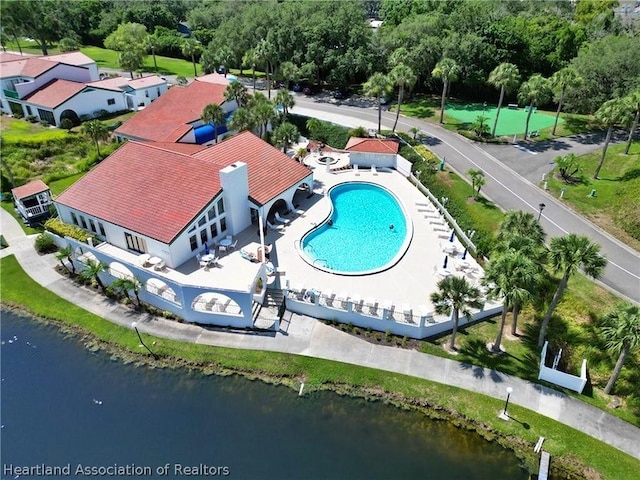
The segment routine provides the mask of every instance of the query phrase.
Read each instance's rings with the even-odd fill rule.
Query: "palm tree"
[[[445,57],[438,62],[432,72],[432,76],[436,78],[441,79],[443,83],[443,87],[441,103],[441,107],[439,123],[443,124],[445,105],[446,107],[446,100],[448,96],[450,84],[456,80],[460,69],[455,60]]]
[[[67,245],[56,252],[56,257],[60,262],[63,267],[70,273],[75,276],[76,273],[75,266],[72,260],[73,250],[72,245]],[[70,270],[64,262],[66,258],[71,266]]]
[[[288,89],[291,81],[299,79],[300,73],[300,69],[297,65],[290,61],[285,61],[280,66],[280,71],[282,76],[286,82],[286,88]]]
[[[614,127],[617,124],[626,124],[630,119],[631,114],[629,104],[623,99],[617,98],[606,102],[595,112],[595,119],[607,127],[607,132],[600,160],[593,176],[594,179],[598,179],[600,170],[603,165]]]
[[[467,172],[472,181],[473,198],[478,199],[479,197],[481,187],[486,184],[486,179],[483,171],[479,169],[469,169]]]
[[[628,357],[630,353],[640,347],[640,308],[630,303],[622,303],[604,317],[604,325],[601,330],[601,333],[606,342],[606,347],[611,353],[620,354],[611,376],[603,392],[609,395],[618,378],[624,363]]]
[[[255,49],[251,49],[246,51],[242,59],[242,63],[244,66],[251,67],[252,71],[253,87],[254,94],[256,90],[256,84],[255,69],[258,62],[258,58]]]
[[[265,66],[265,71],[267,79],[268,99],[272,98],[271,97],[271,82],[270,78],[271,66],[271,60],[273,56],[274,47],[271,42],[267,41],[266,39],[262,39],[255,48],[255,52],[257,60],[264,62]]]
[[[517,210],[507,212],[503,221],[500,226],[497,238],[500,241],[504,241],[509,237],[517,235],[527,237],[531,239],[535,242],[540,245],[544,244],[546,235],[540,224],[532,213]]]
[[[80,278],[84,280],[94,280],[100,288],[102,292],[106,294],[106,290],[105,286],[101,280],[99,275],[107,270],[107,266],[103,263],[99,261],[90,259],[86,263],[84,268],[80,274]]]
[[[255,118],[249,109],[245,108],[240,108],[236,110],[231,118],[229,126],[231,130],[234,130],[239,132],[247,130],[252,131],[257,127]]]
[[[634,118],[630,129],[624,153],[629,154],[630,147],[632,142],[634,133],[637,128],[638,124],[640,120],[640,90],[639,90],[625,97],[625,101],[628,102],[630,110],[635,112]]]
[[[460,312],[467,317],[470,316],[470,309],[477,309],[482,308],[481,294],[480,290],[469,283],[464,277],[451,276],[440,280],[437,284],[438,291],[432,293],[430,297],[431,302],[434,304],[436,313],[441,314],[450,314],[453,310],[453,328],[449,345],[450,350],[455,350],[455,341],[458,325]]]
[[[238,108],[241,108],[247,104],[248,98],[248,93],[247,89],[243,84],[236,80],[229,83],[224,92],[224,97],[225,101],[230,101],[235,100]]]
[[[417,77],[413,70],[407,65],[400,63],[393,68],[389,75],[390,79],[399,87],[397,107],[396,116],[392,130],[394,133],[396,128],[398,121],[405,88],[411,89],[417,80]]]
[[[292,94],[288,90],[284,89],[279,89],[276,95],[275,100],[275,104],[278,106],[282,106],[283,110],[283,116],[282,121],[286,123],[286,118],[289,112],[289,110],[295,106],[295,100]]]
[[[559,284],[543,320],[538,340],[538,346],[542,347],[549,321],[568,283],[570,276],[580,268],[587,275],[596,279],[602,274],[607,262],[606,258],[600,255],[600,244],[592,243],[587,236],[580,236],[572,233],[561,237],[553,238],[550,243],[550,263],[555,272],[563,272],[563,276]]]
[[[489,127],[487,123],[489,118],[483,115],[478,115],[475,119],[471,126],[471,130],[479,137],[482,137],[489,132]]]
[[[215,143],[219,142],[218,141],[218,126],[221,126],[225,124],[225,113],[223,109],[220,105],[216,103],[206,105],[204,109],[201,118],[204,123],[212,124],[214,128],[214,135]]]
[[[556,130],[560,113],[563,105],[565,95],[567,91],[580,87],[584,82],[583,78],[579,75],[577,71],[571,67],[565,67],[553,74],[550,80],[551,86],[558,104],[552,135],[556,135]]]
[[[106,126],[101,121],[97,120],[90,120],[82,125],[82,133],[92,139],[95,143],[97,151],[98,159],[101,155],[99,148],[99,140],[106,140],[109,136],[109,132]]]
[[[493,128],[491,132],[491,137],[495,136],[500,112],[505,93],[509,93],[518,86],[520,79],[519,72],[517,66],[511,63],[506,62],[497,66],[490,74],[488,80],[489,83],[497,88],[500,88],[500,94]]]
[[[386,76],[379,72],[375,72],[363,86],[363,91],[366,96],[375,97],[377,101],[378,109],[378,135],[381,131],[381,97],[388,94],[392,91],[392,81]]]
[[[503,306],[500,325],[496,339],[492,347],[493,353],[500,353],[500,347],[506,320],[507,311],[513,308],[514,312],[513,328],[517,321],[516,307],[527,301],[531,296],[531,292],[536,282],[537,269],[534,261],[523,253],[512,250],[507,250],[502,254],[492,258],[485,271],[483,282],[487,287],[487,293],[490,298],[503,298]]]
[[[197,77],[197,66],[195,58],[200,52],[201,48],[198,42],[192,39],[188,39],[183,42],[181,47],[181,51],[184,56],[191,58],[194,70],[194,77]]]
[[[144,49],[152,53],[153,60],[154,64],[154,69],[157,75],[158,71],[155,51],[159,48],[160,44],[159,38],[153,34],[148,34],[144,42]]]
[[[286,153],[288,147],[297,141],[300,135],[296,126],[290,123],[283,123],[274,130],[273,135],[273,140],[276,145],[283,148],[283,153]]]
[[[141,287],[141,282],[135,277],[132,278],[126,277],[115,279],[109,287],[123,294],[130,302],[131,300],[129,293],[131,290],[134,294],[136,299],[136,309],[140,308],[141,304],[139,296],[139,292]]]
[[[273,104],[264,95],[257,93],[252,98],[249,104],[249,107],[256,124],[259,128],[259,137],[264,138],[268,130],[268,125],[275,117],[275,112]]]
[[[413,136],[413,140],[416,140],[417,136],[420,131],[420,129],[419,128],[414,126],[409,129],[409,131],[412,135]]]
[[[529,78],[526,82],[521,85],[518,95],[518,99],[523,103],[529,105],[529,110],[526,119],[524,140],[528,139],[530,117],[533,111],[533,107],[548,100],[551,95],[549,80],[538,74],[535,74]]]

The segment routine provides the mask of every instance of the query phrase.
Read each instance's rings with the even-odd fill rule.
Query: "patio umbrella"
[[[466,255],[468,250],[466,249],[468,248],[465,248],[463,253],[462,258],[463,260],[466,259]]]
[[[443,268],[446,269],[448,264],[448,256],[446,256],[445,255],[444,260]]]
[[[450,242],[454,242],[455,236],[455,230],[452,230],[452,232],[449,240]]]

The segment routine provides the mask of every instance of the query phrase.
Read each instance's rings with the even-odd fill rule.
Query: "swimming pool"
[[[323,223],[304,235],[300,244],[302,257],[308,263],[319,269],[334,273],[350,275],[359,275],[373,273],[387,269],[396,263],[401,258],[409,244],[413,231],[411,222],[397,198],[388,190],[378,185],[365,182],[346,182],[330,188],[328,195],[332,208],[330,215]]]

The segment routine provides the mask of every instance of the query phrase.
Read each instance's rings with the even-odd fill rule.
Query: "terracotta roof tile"
[[[133,80],[129,80],[128,84],[131,88],[136,89],[147,88],[153,86],[158,86],[166,83],[166,80],[164,80],[160,77],[156,75],[149,75],[141,78],[137,78]]]
[[[367,138],[351,137],[346,145],[345,149],[349,151],[373,153],[397,154],[399,150],[399,144],[395,140]]]
[[[2,68],[0,73],[0,77],[4,78],[14,76],[21,76],[35,78],[55,67],[58,63],[43,60],[37,57],[28,57],[21,60],[6,62],[2,64]]]
[[[186,125],[199,119],[205,106],[211,103],[223,104],[225,86],[221,85],[195,81],[185,87],[177,86],[173,87],[143,110],[139,112],[117,129],[115,134],[137,139],[157,141],[175,141],[182,137],[191,127]]]
[[[220,191],[219,171],[210,164],[186,155],[155,147],[151,144],[130,141],[126,143],[81,179],[66,190],[57,198],[57,202],[87,214],[165,243],[170,243]]]
[[[25,59],[30,57],[7,52],[0,52],[0,63],[11,62],[19,60],[23,60]]]
[[[93,59],[79,51],[75,51],[58,54],[38,57],[47,61],[64,63],[69,65],[82,66],[95,63]]]
[[[251,132],[246,131],[235,135],[192,156],[216,164],[221,169],[237,161],[241,161],[247,164],[249,183],[249,196],[261,206],[306,177],[312,172],[309,168],[290,158],[278,149],[263,141]]]
[[[49,190],[49,187],[41,180],[37,179],[19,187],[14,188],[11,190],[14,197],[18,199],[22,199]]]
[[[49,82],[39,89],[33,92],[23,99],[23,100],[36,105],[50,108],[54,108],[63,103],[63,102],[77,94],[87,86],[82,83],[59,79]]]

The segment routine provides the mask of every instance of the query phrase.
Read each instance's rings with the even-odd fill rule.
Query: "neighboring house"
[[[77,124],[82,120],[98,117],[106,113],[111,113],[145,106],[167,90],[166,81],[154,75],[126,81],[110,79],[100,81],[97,66],[93,60],[80,52],[70,52],[62,54],[49,56],[23,56],[7,53],[0,54],[0,81],[2,85],[1,108],[3,112],[35,117],[52,125],[60,126],[62,119],[68,118]]]
[[[49,187],[45,183],[40,180],[34,180],[24,185],[12,189],[13,200],[17,210],[27,224],[35,223],[45,218],[49,215],[49,208],[52,204],[52,199]]]
[[[399,143],[393,140],[385,139],[367,138],[351,137],[344,149],[349,152],[351,165],[368,166],[374,165],[378,167],[396,168],[396,160],[399,149]]]
[[[273,206],[293,208],[293,198],[299,187],[305,186],[308,192],[313,184],[313,172],[249,132],[244,132],[210,147],[182,144],[128,142],[56,198],[55,204],[62,221],[84,228],[110,244],[125,250],[161,257],[169,267],[174,268],[193,258],[198,251],[227,235],[236,235],[257,221],[260,214],[266,219]]]
[[[173,86],[167,93],[140,112],[135,115],[115,131],[116,139],[122,139],[162,142],[174,142],[204,145],[212,142],[215,138],[214,125],[204,124],[201,119],[202,112],[208,104],[215,103],[220,104],[227,115],[227,122],[238,107],[235,101],[228,102],[224,101],[224,92],[230,81],[219,75],[213,74],[198,78],[187,86]],[[228,132],[226,125],[216,126],[219,142]]]

